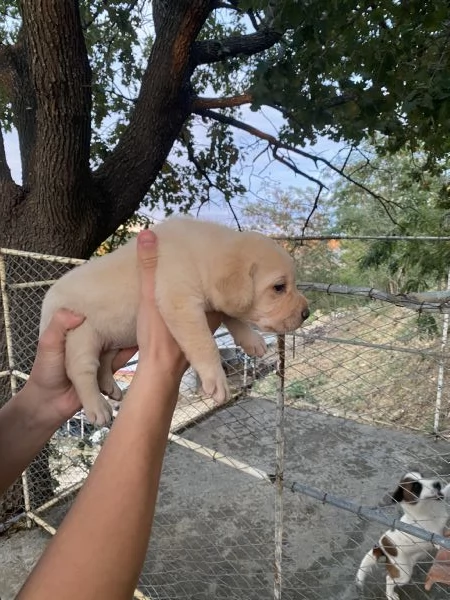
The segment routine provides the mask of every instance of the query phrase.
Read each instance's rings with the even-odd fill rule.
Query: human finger
[[[49,324],[43,333],[39,342],[38,350],[63,352],[65,348],[65,339],[68,332],[77,327],[85,320],[85,317],[66,309],[59,309],[53,316]]]
[[[112,369],[113,373],[115,372],[127,364],[130,359],[135,355],[138,350],[137,346],[134,347],[126,348],[119,351],[115,357],[112,363]]]
[[[138,264],[140,275],[140,287],[141,301],[152,304],[154,301],[154,279],[157,261],[157,238],[155,234],[152,230],[142,230],[137,237],[137,246]]]

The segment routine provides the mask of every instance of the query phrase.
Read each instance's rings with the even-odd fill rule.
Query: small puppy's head
[[[393,502],[402,503],[410,505],[416,505],[425,500],[442,500],[444,497],[440,481],[433,479],[427,479],[423,478],[422,474],[414,471],[408,473],[403,477],[395,491],[391,495]]]
[[[309,315],[307,300],[297,289],[295,282],[295,265],[293,260],[285,250],[273,240],[257,232],[242,232],[237,235],[235,242],[224,262],[225,272],[219,276],[217,287],[221,297],[221,309],[229,315],[244,320],[266,332],[283,333],[296,330]]]

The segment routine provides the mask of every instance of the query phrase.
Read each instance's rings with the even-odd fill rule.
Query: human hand
[[[427,574],[424,587],[426,591],[430,591],[434,583],[450,585],[450,549],[439,547],[432,564]],[[450,537],[450,529],[446,527],[443,532],[444,537]],[[447,485],[444,490],[444,497],[448,496],[445,492],[449,486]]]
[[[155,276],[157,261],[157,238],[154,232],[150,230],[145,230],[138,234],[137,243],[138,263],[140,278],[140,300],[137,319],[137,334],[139,350],[139,360],[137,370],[137,374],[143,371],[147,375],[150,369],[173,380],[180,380],[189,365],[183,353],[178,344],[174,339],[161,316],[155,301]],[[207,318],[211,331],[214,332],[222,322],[224,316],[220,313],[208,313]]]
[[[65,309],[61,309],[55,313],[49,325],[42,335],[39,341],[35,361],[29,378],[22,392],[31,394],[40,399],[43,406],[48,408],[63,421],[72,417],[81,407],[81,403],[71,382],[66,375],[65,366],[65,341],[67,333],[78,326],[84,321],[84,317]],[[122,367],[135,354],[137,347],[121,350],[113,362],[113,372]]]

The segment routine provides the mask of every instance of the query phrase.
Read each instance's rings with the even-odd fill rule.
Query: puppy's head
[[[408,473],[403,477],[395,491],[391,495],[393,502],[402,503],[409,505],[417,505],[423,501],[428,500],[443,500],[442,487],[440,481],[433,479],[427,479],[423,478],[422,474],[415,471]]]
[[[217,288],[220,294],[222,303],[221,310],[230,315],[244,320],[266,332],[283,333],[297,329],[309,315],[307,300],[296,288],[294,262],[287,252],[274,241],[267,237],[254,232],[239,233],[224,263],[225,271],[218,279]]]

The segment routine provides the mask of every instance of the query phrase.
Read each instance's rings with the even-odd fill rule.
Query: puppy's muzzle
[[[283,332],[294,331],[300,327],[303,323],[310,315],[310,311],[305,301],[302,306],[293,313],[289,319],[284,320],[280,328],[280,332],[283,331]]]
[[[445,499],[444,498],[444,495],[442,489],[441,483],[438,481],[437,481],[433,483],[433,487],[436,492],[436,499],[441,500]]]

